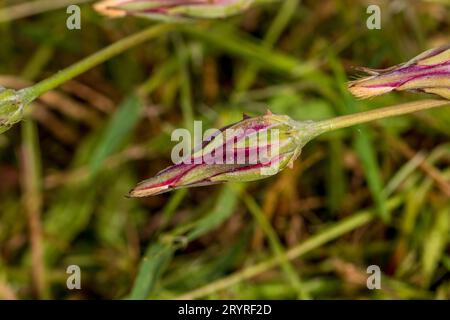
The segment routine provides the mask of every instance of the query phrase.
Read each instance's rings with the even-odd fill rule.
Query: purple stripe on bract
[[[436,72],[427,73],[411,76],[407,78],[400,80],[396,82],[390,82],[377,85],[368,85],[365,87],[370,88],[378,88],[387,87],[396,88],[401,86],[411,81],[422,78],[440,76],[446,76],[446,75],[450,76],[450,72],[444,71],[434,71]]]

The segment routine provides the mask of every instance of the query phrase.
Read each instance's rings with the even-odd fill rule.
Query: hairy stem
[[[59,86],[65,82],[83,73],[101,63],[125,51],[130,48],[146,41],[172,29],[174,25],[170,24],[162,24],[150,27],[142,31],[124,38],[82,60],[29,88],[24,89],[26,102],[30,102],[32,101],[44,93],[49,91]]]
[[[317,128],[321,133],[365,123],[376,120],[388,118],[401,115],[408,114],[429,109],[446,106],[450,105],[450,101],[428,99],[397,105],[376,109],[369,111],[342,116],[317,122]]]

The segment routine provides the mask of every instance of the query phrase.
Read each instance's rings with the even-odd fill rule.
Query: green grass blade
[[[123,101],[108,123],[103,133],[91,159],[89,164],[91,171],[91,175],[93,176],[99,172],[105,159],[110,155],[119,149],[130,135],[132,131],[135,127],[139,119],[140,101],[136,95],[131,95]]]

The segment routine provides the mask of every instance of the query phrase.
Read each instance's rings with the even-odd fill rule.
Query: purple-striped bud
[[[152,19],[183,18],[221,18],[237,14],[245,10],[254,2],[259,0],[103,0],[94,5],[95,9],[99,12],[110,17],[120,17],[128,15],[147,17]]]
[[[159,194],[179,188],[202,186],[234,181],[252,181],[262,179],[275,174],[287,166],[292,166],[293,162],[299,155],[303,146],[318,134],[316,127],[314,122],[296,122],[287,116],[268,113],[263,116],[251,118],[247,117],[235,124],[216,131],[198,148],[191,154],[186,157],[182,157],[172,166],[160,172],[154,177],[139,183],[130,193],[130,197],[141,197]]]
[[[365,68],[360,69],[372,75],[349,83],[349,90],[356,96],[360,98],[366,98],[379,95],[393,91],[400,91],[407,90],[423,92],[435,94],[450,100],[450,45],[429,50],[403,64],[382,70],[376,70]]]

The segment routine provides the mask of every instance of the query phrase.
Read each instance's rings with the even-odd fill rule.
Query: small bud
[[[160,172],[154,177],[139,183],[130,193],[130,197],[141,197],[159,194],[179,188],[202,186],[234,181],[246,182],[262,179],[277,173],[293,163],[299,155],[304,145],[317,135],[319,131],[315,123],[310,121],[302,122],[296,122],[287,116],[268,113],[263,116],[251,118],[245,115],[242,121],[217,131],[210,141],[197,148],[193,154],[172,166]]]
[[[23,91],[17,91],[10,89],[6,89],[0,86],[0,134],[8,130],[16,123],[22,120],[23,116],[23,112],[25,105],[24,100],[22,94]]]
[[[152,19],[183,18],[222,18],[240,13],[248,8],[256,0],[102,0],[93,6],[99,12],[110,17],[122,17],[127,15],[147,17]]]
[[[450,45],[429,50],[403,64],[382,70],[376,70],[365,68],[360,68],[371,76],[360,79],[355,81],[349,82],[349,89],[356,97],[363,98],[367,98],[379,95],[393,91],[399,91],[408,90],[435,94],[450,100]]]

